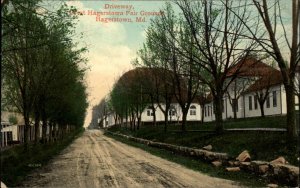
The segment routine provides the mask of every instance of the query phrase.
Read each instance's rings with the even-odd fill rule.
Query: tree
[[[28,134],[30,123],[30,115],[33,109],[33,105],[36,95],[31,89],[33,86],[33,76],[36,72],[35,67],[38,63],[36,59],[39,51],[34,48],[35,44],[35,40],[41,39],[42,34],[45,30],[43,25],[40,20],[34,12],[38,1],[28,1],[21,3],[19,1],[15,1],[11,3],[11,10],[5,7],[4,12],[5,21],[3,27],[4,33],[8,33],[3,40],[3,51],[7,51],[3,55],[2,72],[7,93],[5,96],[9,103],[14,106],[23,114],[25,125],[24,139],[26,148],[29,139]],[[32,28],[27,24],[31,22],[36,26]],[[13,30],[15,32],[8,32]]]
[[[231,82],[235,79],[239,70],[239,66],[232,75],[232,77],[228,80],[228,71],[235,65],[246,57],[253,48],[255,48],[255,44],[249,40],[245,40],[243,34],[248,30],[238,18],[244,18],[245,22],[249,20],[249,16],[245,10],[245,8],[240,8],[243,2],[237,2],[238,5],[234,4],[235,1],[229,0],[220,1],[220,3],[215,3],[211,0],[192,1],[183,1],[177,1],[176,3],[179,7],[185,19],[185,23],[190,31],[190,36],[192,39],[189,44],[176,49],[179,54],[188,58],[187,54],[190,50],[190,45],[199,53],[194,53],[192,60],[190,63],[199,66],[203,71],[198,77],[201,82],[209,86],[213,97],[214,109],[216,120],[216,132],[220,134],[223,130],[222,109],[222,100],[223,96]],[[229,8],[236,10],[234,15]],[[171,34],[171,30],[166,31]],[[177,40],[173,36],[172,39]],[[237,17],[235,14],[240,15]]]
[[[299,63],[300,49],[299,34],[300,4],[299,0],[292,0],[292,4],[287,4],[292,7],[291,18],[289,23],[283,23],[282,8],[281,10],[282,3],[286,3],[286,1],[279,1],[279,0],[270,2],[266,0],[259,1],[257,0],[252,0],[253,4],[248,6],[249,7],[254,6],[257,12],[253,15],[259,14],[259,18],[256,23],[261,33],[259,34],[253,31],[253,27],[249,26],[249,22],[240,17],[238,17],[251,34],[244,36],[255,41],[261,48],[264,51],[272,57],[276,61],[281,73],[286,93],[287,115],[287,134],[289,138],[296,138],[298,134],[296,127],[295,116],[295,98],[294,94],[295,88],[295,80],[296,68]],[[288,32],[287,27],[290,23],[290,33]],[[288,50],[289,57],[285,58]],[[284,32],[278,32],[281,28]],[[236,14],[234,10],[230,9],[235,14]]]
[[[200,84],[199,90],[199,94],[198,92],[196,99],[197,98],[199,105],[200,103],[201,111],[201,123],[205,122],[204,121],[204,116],[205,104],[207,104],[209,102],[210,98],[210,91],[208,86],[204,84]]]
[[[143,111],[149,102],[147,95],[145,95],[144,90],[147,86],[143,84],[142,80],[146,78],[139,75],[145,75],[145,70],[141,68],[137,68],[129,71],[122,75],[119,79],[115,84],[110,94],[111,102],[113,109],[116,114],[122,118],[126,116],[130,115],[131,128],[132,126],[134,131],[136,128],[139,129],[141,121],[141,116]],[[135,123],[137,119],[137,125]]]
[[[147,30],[147,41],[146,46],[153,54],[153,58],[151,60],[158,64],[157,66],[170,72],[172,76],[171,80],[174,92],[174,96],[180,105],[182,112],[182,131],[185,131],[186,127],[186,119],[189,108],[197,93],[200,83],[197,75],[202,72],[202,71],[198,65],[191,63],[197,51],[192,45],[188,45],[192,42],[191,33],[181,16],[176,16],[170,4],[167,4],[164,16],[152,20],[151,26]],[[177,52],[177,48],[181,48],[185,46],[189,46],[188,51],[185,51],[185,57]],[[168,112],[168,108],[165,113],[165,117]],[[170,107],[167,102],[166,108]]]
[[[137,66],[148,67],[149,71],[148,77],[151,78],[151,86],[147,92],[151,95],[150,97],[152,105],[154,122],[155,122],[156,113],[156,109],[154,105],[156,103],[159,109],[163,112],[164,116],[164,132],[168,131],[167,130],[168,120],[168,113],[169,113],[172,100],[175,94],[173,83],[173,73],[169,70],[168,59],[168,52],[160,48],[156,44],[156,39],[158,38],[158,34],[163,34],[158,31],[156,26],[152,25],[147,30],[147,37],[145,42],[143,48],[139,50],[139,55],[141,59],[141,64],[134,64]],[[161,39],[164,40],[163,35]]]
[[[231,105],[232,109],[233,109],[234,119],[237,119],[238,104],[237,104],[239,99],[242,95],[242,94],[246,89],[248,85],[250,82],[250,80],[246,78],[239,78],[239,76],[237,76],[237,77],[229,86],[226,92],[226,96],[228,96],[230,105]]]
[[[270,94],[270,89],[273,85],[280,84],[282,83],[282,79],[281,75],[279,71],[270,67],[271,68],[262,75],[258,75],[258,73],[256,73],[258,77],[258,79],[254,81],[256,82],[250,87],[253,87],[249,89],[253,89],[255,92],[255,98],[258,100],[253,102],[258,102],[259,106],[260,106],[261,116],[262,117],[264,117],[265,116],[264,111],[264,105],[267,100],[269,100]]]
[[[82,126],[87,105],[86,98],[85,85],[83,81],[85,69],[83,65],[85,61],[81,56],[85,49],[76,50],[75,46],[70,37],[74,30],[74,17],[67,13],[74,8],[68,9],[65,4],[61,6],[56,13],[43,14],[41,15],[37,13],[38,1],[21,1],[17,0],[4,7],[4,29],[2,34],[4,47],[2,51],[4,60],[2,64],[3,81],[5,90],[5,97],[8,102],[8,104],[18,109],[23,115],[25,123],[25,147],[29,141],[28,132],[30,124],[30,119],[35,119],[35,141],[38,141],[38,131],[40,119],[43,121],[43,138],[45,139],[47,125],[50,121],[50,129],[52,129],[56,123],[61,125],[62,130],[68,124],[72,124],[77,127]],[[28,24],[32,23],[33,27]]]
[[[99,103],[92,108],[92,118],[90,123],[89,126],[89,127],[93,128],[92,127],[96,128],[95,127],[101,126],[101,122],[103,123],[104,120],[106,115],[107,115],[106,112],[105,108],[106,108],[107,103],[105,98],[103,98]],[[97,121],[101,120],[100,121],[100,122]]]

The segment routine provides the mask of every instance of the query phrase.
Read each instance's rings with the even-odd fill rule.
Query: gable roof
[[[283,83],[282,76],[280,72],[281,71],[273,71],[266,75],[264,75],[256,81],[251,86],[246,89],[243,93],[246,93],[258,91],[263,89],[277,85],[279,85]]]
[[[233,74],[237,74],[237,77],[251,77],[254,79],[256,79],[253,84],[248,87],[243,93],[246,93],[253,92],[267,88],[272,86],[281,84],[283,82],[281,72],[271,66],[266,64],[252,56],[247,56],[249,57],[244,58],[238,63],[229,70],[227,76],[229,77],[235,75]]]
[[[254,57],[250,56],[248,56],[239,61],[238,63],[229,69],[227,73],[227,77],[234,76],[232,75],[236,74],[240,77],[254,77],[258,76],[258,77],[267,75],[274,71],[278,71],[278,70],[269,65],[266,64]]]

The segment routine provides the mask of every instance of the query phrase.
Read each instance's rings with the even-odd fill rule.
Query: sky
[[[160,10],[166,2],[162,1],[103,1],[97,0],[99,1],[67,1],[68,5],[76,7],[78,11],[85,11],[85,15],[79,16],[76,32],[78,35],[83,32],[83,37],[77,41],[88,48],[88,52],[84,55],[88,60],[87,64],[89,68],[86,77],[89,105],[84,126],[88,126],[91,120],[92,107],[97,104],[107,95],[108,95],[114,84],[122,74],[133,68],[131,61],[137,57],[136,53],[142,46],[145,39],[145,30],[154,16],[150,16],[146,17],[145,22],[135,22],[135,17],[137,16],[118,16],[122,18],[131,18],[134,22],[130,23],[122,22],[114,22],[106,23],[96,22],[96,16],[92,15],[87,15],[89,10],[96,11],[109,11],[109,9],[105,9],[105,4],[114,5],[132,5],[138,14],[142,11],[150,12],[154,11],[156,12]],[[129,9],[110,9],[110,11],[126,12]]]
[[[133,22],[132,23],[120,22],[111,22],[107,23],[97,22],[95,15],[88,15],[88,11],[116,11],[125,13],[130,9],[122,9],[118,8],[114,9],[105,9],[105,6],[110,5],[124,5],[131,6],[130,12],[136,11],[139,16],[141,11],[150,12],[154,11],[157,12],[161,10],[164,6],[166,1],[159,1],[133,0],[129,1],[105,0],[83,0],[79,1],[73,0],[66,0],[68,5],[76,7],[78,11],[86,13],[83,15],[80,14],[76,30],[77,35],[83,34],[83,38],[74,38],[75,41],[79,43],[80,46],[84,46],[88,48],[88,52],[84,55],[88,60],[87,64],[89,68],[86,77],[89,107],[88,108],[84,126],[87,127],[91,121],[92,107],[100,102],[104,97],[108,95],[114,84],[122,74],[134,68],[131,64],[132,60],[137,57],[136,53],[142,46],[146,38],[145,29],[150,25],[150,19],[155,18],[155,16],[147,16],[145,22],[135,22],[136,16],[115,16],[122,18],[132,18]],[[284,24],[289,25],[290,17],[284,15],[290,15],[290,0],[282,4],[283,18],[283,22],[288,21]],[[282,28],[278,28],[279,32],[282,33]],[[106,17],[113,17],[111,16],[103,16]]]

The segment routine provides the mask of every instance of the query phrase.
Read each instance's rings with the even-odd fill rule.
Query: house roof
[[[226,77],[230,77],[236,75],[241,78],[248,78],[254,80],[253,84],[248,87],[243,93],[243,94],[256,91],[261,90],[265,88],[277,85],[282,84],[283,80],[282,79],[281,72],[271,66],[266,64],[252,56],[247,56],[249,57],[244,58],[239,62],[228,70]],[[122,76],[121,80],[128,84],[128,82],[138,75],[139,78],[147,78],[148,84],[152,85],[155,78],[155,74],[164,75],[163,77],[158,76],[158,78],[163,79],[165,83],[167,78],[171,83],[172,77],[172,72],[157,68],[142,68],[137,68],[126,73]],[[204,101],[207,103],[211,102],[214,99],[211,93],[207,96],[203,96],[197,95],[193,101],[194,102],[200,103]],[[173,96],[171,101],[172,103],[177,101],[175,96]],[[300,70],[299,65],[296,70],[298,71]],[[163,87],[159,83],[159,87]]]
[[[279,71],[278,70],[269,65],[266,64],[254,57],[250,56],[248,56],[239,61],[239,62],[229,69],[227,73],[227,78],[236,74],[240,77],[248,77],[263,76],[267,75],[271,72],[275,71]]]
[[[229,77],[234,75],[235,73],[239,77],[252,77],[254,81],[255,80],[253,84],[248,87],[243,93],[247,93],[256,91],[261,90],[268,87],[281,84],[282,83],[282,79],[281,72],[271,66],[266,64],[254,57],[250,56],[247,57],[243,59],[229,70],[227,76]]]
[[[283,83],[282,77],[280,71],[273,71],[268,74],[269,75],[264,75],[256,81],[250,87],[246,89],[243,93],[246,93],[258,91],[263,89],[277,85],[279,85]]]

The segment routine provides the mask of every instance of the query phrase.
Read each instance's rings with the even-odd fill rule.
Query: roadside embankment
[[[228,155],[227,153],[213,152],[210,147],[204,147],[203,149],[199,149],[181,146],[159,142],[149,140],[135,137],[123,134],[107,131],[110,134],[128,139],[128,140],[144,144],[153,147],[164,149],[178,154],[182,154],[191,157],[197,158],[210,163],[214,166],[217,167],[221,166],[226,167],[226,171],[234,173],[241,170],[246,172],[253,173],[263,178],[267,178],[269,182],[278,184],[291,186],[295,187],[299,185],[299,168],[295,166],[288,164],[289,163],[283,159],[285,158],[279,158],[270,162],[266,161],[251,161],[251,158],[249,152],[245,150],[239,156],[235,157]]]

